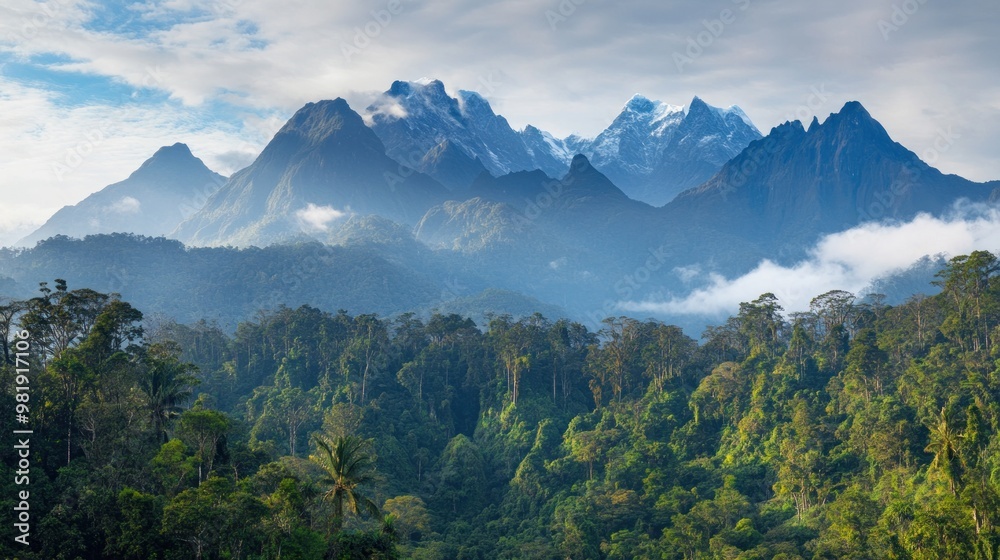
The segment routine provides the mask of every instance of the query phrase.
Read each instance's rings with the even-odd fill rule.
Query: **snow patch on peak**
[[[459,90],[457,96],[458,106],[463,115],[469,116],[469,110],[473,110],[477,113],[481,113],[485,116],[490,116],[495,115],[490,104],[487,99],[477,92],[465,90]]]
[[[740,107],[736,105],[732,105],[724,110],[725,113],[734,115],[740,118],[747,126],[760,133],[752,121]]]
[[[628,112],[646,115],[647,114],[651,116],[650,122],[657,122],[675,113],[682,111],[683,107],[668,104],[658,100],[652,100],[638,93],[633,95],[623,108],[621,112]]]
[[[636,93],[629,100],[624,107],[623,110],[632,111],[642,113],[652,113],[659,103],[658,101],[653,101],[640,94]]]

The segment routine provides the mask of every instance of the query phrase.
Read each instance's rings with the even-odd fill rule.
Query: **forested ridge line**
[[[786,314],[772,293],[742,304],[736,316],[702,334],[701,344],[673,325],[620,317],[607,318],[598,333],[572,321],[494,316],[484,326],[457,315],[379,317],[301,307],[263,311],[230,334],[212,323],[144,322],[142,313],[118,297],[56,281],[31,299],[0,304],[3,394],[0,415],[14,419],[17,405],[17,339],[30,332],[31,484],[17,485],[15,442],[4,445],[0,503],[11,513],[20,490],[30,489],[30,546],[21,545],[12,523],[3,523],[0,551],[5,558],[35,559],[610,558],[781,558],[1000,558],[1000,493],[1000,263],[992,253],[981,251],[951,259],[937,277],[942,292],[893,306],[838,290],[818,295],[807,312]]]

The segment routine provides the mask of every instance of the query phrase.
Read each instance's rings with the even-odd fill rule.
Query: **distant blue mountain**
[[[208,198],[221,187],[226,178],[208,169],[200,159],[196,158],[185,144],[178,143],[160,149],[125,180],[108,186],[86,198],[78,204],[62,208],[38,229],[17,243],[23,246],[31,246],[39,241],[59,234],[79,238],[94,234],[124,232],[150,236],[160,236],[170,234],[179,223],[199,210]]]

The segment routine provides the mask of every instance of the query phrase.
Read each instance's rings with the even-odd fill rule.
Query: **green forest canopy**
[[[391,319],[304,307],[263,312],[230,335],[211,323],[143,325],[141,312],[113,295],[69,287],[58,279],[32,299],[0,305],[4,418],[15,417],[15,332],[31,332],[31,545],[18,544],[11,523],[4,523],[0,553],[7,558],[33,559],[610,558],[784,558],[997,558],[1000,554],[1000,437],[1000,264],[994,255],[983,251],[951,259],[938,276],[942,293],[892,307],[839,290],[816,296],[808,312],[785,314],[772,293],[742,304],[737,315],[704,333],[701,345],[674,325],[610,317],[598,333],[572,321],[494,316],[483,328],[458,315],[435,315],[425,322],[408,313]],[[12,512],[17,491],[13,443],[3,446],[2,508]]]

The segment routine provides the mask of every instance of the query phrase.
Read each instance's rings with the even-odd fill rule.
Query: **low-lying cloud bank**
[[[685,296],[663,301],[619,301],[619,308],[627,312],[675,315],[723,316],[737,312],[740,302],[748,302],[767,292],[775,293],[787,312],[808,310],[810,300],[834,288],[857,293],[869,286],[873,280],[906,270],[925,257],[951,257],[979,250],[997,251],[1000,246],[1000,209],[984,205],[958,204],[948,216],[941,218],[922,213],[906,223],[867,223],[842,232],[825,236],[809,251],[810,257],[789,267],[765,259],[746,275],[731,279],[715,274],[708,275],[706,283]]]

